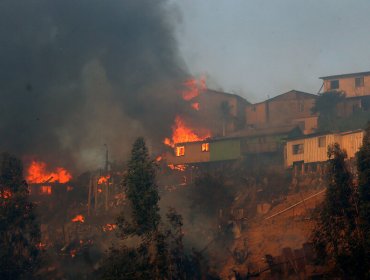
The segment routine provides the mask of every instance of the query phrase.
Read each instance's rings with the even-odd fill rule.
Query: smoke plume
[[[132,140],[139,135],[149,138],[149,144],[159,143],[165,136],[170,134],[171,125],[176,113],[182,110],[182,102],[178,87],[185,78],[185,70],[183,62],[179,56],[173,30],[176,24],[175,9],[165,0],[136,0],[132,1],[120,0],[54,0],[1,0],[0,8],[0,150],[11,152],[23,157],[35,156],[48,162],[78,169],[95,167],[106,143],[116,159],[124,156],[131,147]]]

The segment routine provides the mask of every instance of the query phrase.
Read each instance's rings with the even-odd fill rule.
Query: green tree
[[[156,164],[149,156],[147,147],[146,147],[144,139],[140,137],[134,143],[131,154],[131,158],[128,164],[128,171],[123,181],[123,185],[128,199],[130,203],[132,213],[130,221],[127,221],[127,217],[124,216],[124,212],[118,219],[118,225],[125,235],[132,235],[143,236],[150,239],[157,230],[160,222],[159,207],[158,203],[160,198],[159,199],[158,188],[156,182]]]
[[[131,241],[131,248],[126,244],[121,245],[118,249],[112,247],[107,258],[103,260],[99,272],[102,279],[156,279],[160,280],[173,279],[195,279],[192,277],[199,269],[192,270],[191,268],[197,267],[193,258],[187,256],[184,252],[183,248],[182,217],[174,209],[170,209],[167,215],[167,225],[163,222],[159,213],[159,207],[158,203],[160,199],[156,182],[156,163],[150,158],[143,138],[138,138],[135,142],[133,146],[126,176],[122,182],[130,204],[130,211],[123,211],[117,219],[117,223],[121,236],[124,242],[128,237],[134,237]]]
[[[340,124],[338,121],[337,109],[337,105],[345,99],[345,96],[343,92],[334,91],[331,91],[320,94],[311,110],[314,113],[319,113],[318,124],[318,129],[321,131],[328,131],[337,130]]]
[[[361,263],[358,258],[363,255],[362,252],[360,238],[360,232],[358,226],[358,214],[357,207],[358,201],[354,187],[352,174],[350,172],[345,161],[347,156],[345,151],[341,150],[338,144],[335,144],[328,149],[329,164],[328,169],[328,185],[325,198],[320,208],[319,214],[316,218],[316,226],[313,233],[313,239],[318,255],[318,259],[323,262],[328,264],[333,263],[342,273],[344,277],[355,277],[355,279],[363,279],[358,277],[363,276],[363,272],[359,264]]]
[[[40,230],[34,212],[34,206],[29,200],[28,186],[23,177],[22,163],[18,159],[8,154],[4,153],[0,155],[0,279],[32,279],[39,265],[39,251],[37,246],[40,241]]]
[[[363,144],[358,153],[357,158],[358,179],[359,183],[359,206],[360,222],[364,252],[363,260],[367,265],[370,260],[370,121],[366,127],[365,134],[363,140]],[[370,277],[370,267],[367,270],[367,277]]]

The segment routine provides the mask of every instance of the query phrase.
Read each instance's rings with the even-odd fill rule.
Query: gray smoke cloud
[[[103,154],[103,144],[107,144],[116,159],[125,156],[130,149],[133,139],[140,135],[147,137],[151,146],[158,145],[165,136],[170,134],[171,125],[176,113],[183,110],[183,101],[178,93],[181,82],[185,79],[186,73],[183,61],[179,55],[173,30],[176,25],[176,10],[165,0],[26,0],[1,0],[0,8],[0,150],[11,152],[23,157],[36,156],[41,159],[56,164],[79,169],[96,167],[97,162]]]

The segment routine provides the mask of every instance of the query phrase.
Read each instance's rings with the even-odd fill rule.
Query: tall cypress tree
[[[183,247],[182,218],[174,209],[170,209],[167,215],[169,226],[166,226],[161,219],[159,212],[159,199],[158,188],[156,182],[156,163],[150,158],[143,138],[138,138],[134,143],[129,162],[127,173],[123,181],[123,185],[130,205],[130,213],[122,212],[118,218],[117,223],[121,235],[124,239],[129,236],[134,237],[138,240],[136,246],[130,247],[124,245],[118,248],[111,248],[109,255],[102,263],[99,272],[101,279],[123,279],[127,280],[132,279],[153,279],[157,280],[176,279],[199,279],[193,275],[198,275],[201,268],[196,265],[196,259],[185,255]]]
[[[365,265],[366,271],[366,275],[367,279],[370,278],[370,267],[367,266],[370,261],[370,121],[365,130],[365,134],[363,140],[363,144],[359,151],[357,155],[357,168],[358,172],[359,192],[359,214],[360,218],[361,238],[361,243],[363,247],[363,255],[361,261],[367,265]]]
[[[358,258],[362,252],[359,246],[359,230],[356,222],[358,214],[356,208],[357,199],[354,189],[352,176],[346,164],[345,160],[347,156],[345,151],[341,150],[338,144],[329,147],[328,154],[329,159],[328,174],[328,184],[325,198],[321,206],[313,236],[313,240],[320,260],[327,263],[333,262],[345,277],[356,277],[363,274]]]
[[[39,251],[37,246],[40,241],[40,230],[34,212],[34,205],[28,199],[29,196],[27,183],[23,179],[21,161],[5,153],[0,155],[0,279],[32,279],[39,263]]]
[[[144,236],[148,238],[156,231],[160,222],[159,208],[158,204],[159,200],[158,188],[156,182],[156,166],[153,160],[149,156],[147,147],[146,147],[144,139],[140,137],[134,143],[131,154],[131,158],[128,164],[128,170],[123,182],[128,199],[130,202],[132,214],[130,221],[126,222],[122,215],[119,219],[119,224],[125,234],[132,235]]]

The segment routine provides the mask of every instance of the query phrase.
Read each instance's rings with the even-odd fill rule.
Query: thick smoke
[[[1,0],[0,5],[0,150],[11,152],[23,157],[35,156],[51,163],[79,169],[95,167],[103,154],[103,145],[107,144],[117,159],[123,158],[131,147],[132,139],[139,135],[145,135],[149,140],[150,144],[159,143],[163,137],[170,134],[170,128],[176,112],[183,110],[178,86],[185,78],[183,63],[179,56],[173,31],[175,20],[173,9],[166,0],[109,0],[105,1],[97,0]]]

